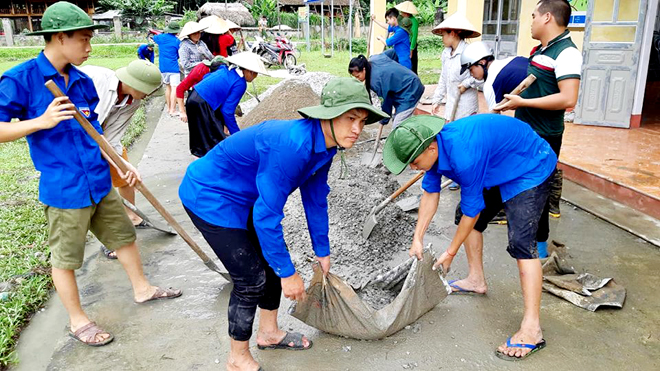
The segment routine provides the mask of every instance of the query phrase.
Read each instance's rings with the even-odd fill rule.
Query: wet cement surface
[[[315,343],[308,352],[258,351],[252,338],[253,354],[266,370],[432,370],[477,369],[500,370],[623,369],[656,370],[660,368],[660,296],[656,294],[660,283],[660,250],[628,233],[584,212],[563,204],[562,218],[551,225],[553,238],[566,244],[575,268],[604,277],[612,277],[628,289],[627,300],[622,310],[602,309],[592,313],[548,294],[542,296],[542,324],[548,347],[522,363],[511,363],[495,358],[494,349],[517,330],[522,313],[522,300],[515,261],[506,254],[506,226],[490,226],[485,235],[484,261],[489,287],[489,294],[483,297],[451,295],[409,328],[381,341],[357,341],[320,333],[284,313],[290,303],[284,300],[280,316],[281,328],[305,332]],[[154,231],[138,231],[139,243],[147,275],[154,284],[183,288],[185,294],[179,299],[139,305],[133,303],[129,282],[119,264],[105,259],[98,252],[98,242],[93,239],[89,243],[84,267],[77,272],[83,305],[92,319],[115,334],[115,342],[101,348],[87,347],[66,336],[67,317],[56,294],[23,332],[18,345],[19,370],[223,370],[229,346],[226,317],[227,303],[231,287],[217,274],[208,270],[180,238],[167,236]],[[176,194],[186,166],[193,158],[188,153],[187,125],[164,114],[138,166],[147,185],[210,255],[211,251],[185,215]],[[446,247],[453,232],[454,207],[459,197],[458,192],[445,192],[442,197],[434,225],[447,233],[430,239],[438,252]],[[461,250],[448,278],[461,278],[467,273],[465,255]],[[157,213],[138,195],[138,206],[151,217],[158,218]],[[407,172],[396,178],[402,183],[412,175]],[[369,128],[365,136],[372,135],[375,128]],[[377,255],[372,259],[388,259]],[[419,193],[418,185],[411,189]]]

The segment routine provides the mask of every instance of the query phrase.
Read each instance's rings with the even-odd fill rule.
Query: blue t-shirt
[[[144,45],[140,45],[137,51],[138,58],[143,60],[147,60],[151,62],[152,64],[154,61],[154,51],[148,49],[148,45],[146,44],[142,44]]]
[[[425,191],[435,193],[440,192],[441,177],[443,175],[457,182],[461,187],[461,208],[464,214],[473,218],[484,209],[483,189],[499,186],[503,203],[521,193],[539,185],[550,176],[556,167],[557,158],[550,145],[533,131],[529,125],[515,118],[494,114],[479,114],[460,119],[445,125],[436,138],[438,145],[438,161],[424,176],[422,186]]]
[[[410,38],[408,33],[402,28],[398,26],[388,26],[388,33],[394,33],[386,41],[387,46],[393,47],[397,55],[399,63],[409,69],[412,69],[412,63],[410,57]]]
[[[154,42],[158,43],[159,51],[159,68],[162,73],[179,73],[178,52],[180,41],[174,34],[164,33],[153,37]]]
[[[26,137],[35,169],[41,173],[39,184],[39,200],[46,205],[63,209],[80,209],[101,201],[111,189],[111,181],[108,163],[102,156],[97,144],[75,119],[62,121],[53,128],[36,131]],[[0,122],[8,122],[15,118],[22,121],[37,118],[43,114],[54,98],[53,94],[44,86],[45,82],[52,79],[77,108],[90,122],[98,132],[103,133],[95,112],[99,99],[92,79],[72,65],[68,65],[69,82],[66,87],[64,79],[42,52],[34,59],[29,60],[5,72],[0,79]]]
[[[207,102],[214,111],[221,107],[221,112],[223,116],[224,123],[232,135],[240,130],[236,121],[235,114],[235,110],[239,103],[247,88],[247,83],[244,77],[241,77],[236,69],[229,70],[226,66],[223,65],[215,71],[204,76],[203,80],[194,86],[195,91]]]
[[[208,223],[227,228],[247,229],[247,222],[251,209],[253,214],[253,222],[265,259],[279,277],[289,277],[296,272],[285,244],[281,222],[284,217],[283,209],[289,195],[299,187],[314,252],[319,258],[330,255],[328,232],[327,196],[330,190],[327,182],[328,174],[336,148],[327,149],[320,121],[316,119],[300,119],[287,121],[267,121],[238,132],[222,141],[203,157],[193,162],[188,168],[179,190],[179,195],[183,205]]]

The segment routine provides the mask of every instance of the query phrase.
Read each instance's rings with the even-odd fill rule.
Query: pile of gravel
[[[367,241],[362,236],[362,228],[365,220],[371,209],[395,191],[400,185],[383,166],[372,168],[359,164],[358,156],[351,156],[347,159],[349,163],[350,175],[347,179],[339,179],[340,171],[340,162],[338,153],[331,168],[328,182],[332,190],[328,197],[329,229],[332,263],[331,271],[342,277],[354,287],[359,287],[374,275],[399,264],[408,258],[407,252],[412,241],[416,221],[415,217],[403,211],[392,202],[378,214],[378,223]],[[283,222],[285,238],[294,263],[299,272],[307,279],[311,278],[312,273],[310,261],[314,256],[299,192],[297,191],[290,196],[285,208],[285,218]],[[391,293],[381,305],[374,305],[381,298],[377,298],[371,305],[380,306],[389,303],[393,297]],[[436,236],[442,232],[430,226],[428,233]]]
[[[278,87],[274,89],[271,94],[265,97],[260,97],[262,102],[249,112],[239,119],[239,126],[243,129],[267,120],[284,120],[297,119],[301,118],[297,110],[304,107],[313,106],[320,104],[320,98],[315,92],[310,85],[297,79],[288,79],[277,85]]]

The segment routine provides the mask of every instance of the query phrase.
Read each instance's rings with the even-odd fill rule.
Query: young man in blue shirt
[[[150,63],[154,63],[154,44],[150,42],[151,43],[145,44],[143,44],[138,47],[137,53],[138,59],[146,60],[152,62]]]
[[[474,228],[480,214],[489,212],[487,203],[484,199],[484,190],[499,188],[500,202],[495,213],[504,207],[508,220],[508,252],[518,262],[524,305],[524,313],[520,329],[496,350],[496,356],[508,360],[522,359],[545,346],[540,323],[540,306],[542,283],[542,270],[537,249],[536,236],[540,218],[547,200],[550,189],[550,182],[556,166],[557,158],[549,144],[541,138],[524,122],[507,116],[492,114],[468,116],[446,125],[444,120],[434,116],[416,116],[405,121],[390,134],[384,147],[383,157],[385,166],[395,174],[399,174],[409,165],[414,170],[426,171],[422,185],[424,192],[420,203],[418,220],[409,254],[422,258],[423,240],[426,231],[438,207],[441,180],[443,175],[459,183],[461,187],[461,206],[463,214],[455,234],[448,248],[438,259],[433,267],[442,267],[444,272],[448,272],[453,259]]]
[[[397,57],[399,63],[412,71],[412,62],[410,58],[410,37],[407,31],[400,27],[398,23],[399,11],[395,8],[391,8],[387,10],[385,16],[388,27],[374,19],[376,18],[372,15],[372,20],[381,27],[386,28],[390,36],[386,39],[379,35],[377,38],[387,46],[391,47],[395,50]]]
[[[170,115],[174,115],[176,107],[176,87],[181,83],[179,63],[179,51],[180,41],[176,35],[180,32],[181,28],[180,23],[176,21],[171,21],[161,34],[154,36],[153,40],[159,47],[159,67],[163,77],[163,83],[167,89],[165,93],[167,109]]]
[[[181,296],[181,290],[163,289],[150,285],[143,272],[132,223],[124,211],[122,203],[116,191],[112,189],[108,162],[96,143],[73,117],[75,107],[91,122],[98,132],[102,133],[95,110],[99,100],[92,79],[73,66],[83,64],[91,51],[90,41],[94,29],[102,27],[94,24],[85,11],[70,3],[62,1],[48,7],[42,18],[42,29],[32,35],[43,35],[46,42],[45,48],[38,56],[7,71],[0,79],[0,143],[26,137],[35,168],[40,172],[39,198],[46,206],[53,281],[61,300],[69,315],[71,336],[89,346],[102,346],[113,340],[113,336],[90,320],[82,309],[74,271],[82,266],[87,232],[91,231],[109,249],[116,250],[118,258],[131,280],[135,302],[142,303],[146,301]],[[130,172],[120,174],[132,187],[141,178],[131,163],[125,162]],[[43,83],[52,79],[67,96],[55,99]]]
[[[228,307],[230,347],[227,364],[227,370],[261,369],[250,353],[249,342],[257,307],[261,309],[256,342],[259,349],[309,349],[313,343],[299,333],[289,333],[278,329],[277,317],[281,294],[293,300],[301,300],[304,296],[304,284],[292,262],[284,240],[281,222],[284,217],[283,209],[289,195],[296,189],[300,190],[313,249],[325,274],[330,270],[330,252],[327,198],[330,189],[327,183],[328,173],[337,149],[353,147],[365,124],[374,123],[386,117],[385,113],[374,108],[364,85],[352,78],[337,78],[328,82],[322,92],[321,105],[299,109],[303,119],[283,121],[267,121],[238,132],[224,140],[207,154],[190,165],[179,189],[179,195],[186,211],[228,271],[234,284]]]

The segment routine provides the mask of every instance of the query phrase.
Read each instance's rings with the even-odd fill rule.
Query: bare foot
[[[535,345],[543,340],[542,332],[540,328],[530,331],[521,329],[512,336],[510,340],[510,344],[526,344]],[[513,357],[522,358],[533,350],[528,348],[512,347],[507,347],[506,341],[505,343],[499,346],[497,350],[501,353],[508,356]]]
[[[226,369],[229,371],[258,371],[260,368],[259,364],[255,361],[250,352],[247,350],[241,354],[234,354],[230,353],[227,360]]]
[[[485,281],[479,281],[473,280],[468,277],[468,278],[460,280],[455,281],[450,283],[453,292],[460,292],[462,288],[462,290],[469,292],[473,292],[479,294],[486,294],[488,289],[487,285]]]
[[[279,329],[275,332],[265,332],[259,331],[257,335],[257,344],[261,346],[265,346],[274,345],[279,343],[283,340],[287,333]],[[309,339],[304,335],[302,340],[304,348],[309,348],[310,344]],[[288,346],[292,347],[296,345],[291,341]]]

